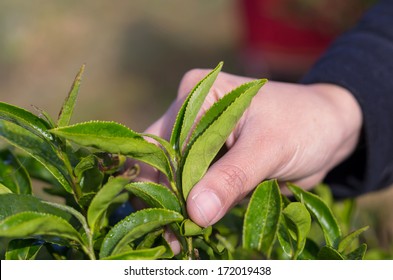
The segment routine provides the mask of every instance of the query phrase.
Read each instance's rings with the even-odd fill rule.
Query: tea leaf
[[[222,68],[223,64],[222,62],[217,65],[215,69],[210,72],[207,76],[198,83],[190,93],[185,102],[185,106],[184,115],[179,138],[179,149],[181,150],[195,122],[195,120],[200,109],[213,84]]]
[[[0,102],[0,120],[4,120],[10,122],[23,128],[27,130],[37,136],[44,139],[49,140],[54,140],[51,134],[46,131],[50,129],[50,125],[45,121],[30,112],[23,109],[6,103]]]
[[[196,117],[206,97],[218,74],[221,70],[223,64],[222,62],[217,65],[217,67],[213,70],[193,88],[182,105],[178,113],[172,132],[170,139],[171,145],[180,153],[183,145],[186,139],[189,134]]]
[[[0,151],[0,183],[4,184],[9,189],[14,193],[21,194],[31,194],[31,184],[30,177],[26,170],[15,155],[9,150]]]
[[[176,164],[177,160],[177,156],[176,152],[168,141],[162,138],[152,134],[149,134],[143,133],[142,136],[145,136],[153,139],[158,142],[158,144],[162,146],[163,150],[167,153],[167,158],[171,159],[171,163],[174,164]]]
[[[33,107],[39,114],[38,113],[39,118],[43,119],[47,123],[50,128],[52,128],[56,127],[55,123],[52,118],[49,114],[49,113],[40,108],[33,105]]]
[[[320,246],[313,240],[309,238],[307,238],[305,246],[301,254],[298,256],[298,260],[313,260],[317,259],[317,258],[319,251]]]
[[[265,82],[265,80],[258,80],[254,85],[242,92],[240,96],[229,105],[215,120],[210,126],[206,128],[202,134],[194,140],[187,149],[184,156],[185,160],[181,167],[182,169],[182,189],[184,198],[186,199],[193,186],[201,179],[206,172],[210,164],[221,148],[243,114],[250,104],[253,97],[257,94],[259,90]]]
[[[65,220],[57,216],[49,214],[36,212],[22,212],[8,217],[0,222],[0,236],[12,238],[22,238],[38,236],[53,236],[57,238],[62,238],[72,240],[77,242],[83,244],[82,238],[78,232]]]
[[[104,258],[109,256],[118,254],[124,246],[147,233],[162,226],[175,222],[179,222],[184,218],[178,213],[170,210],[162,209],[152,209],[146,209],[133,213],[114,226],[105,237],[102,244],[100,252],[100,258]]]
[[[318,184],[314,189],[313,187],[313,193],[314,193],[323,200],[326,205],[330,208],[332,208],[334,203],[334,200],[332,192],[329,186],[321,183],[322,184]]]
[[[67,221],[71,222],[72,218],[70,214],[51,205],[35,197],[30,195],[16,194],[4,194],[0,196],[0,221],[12,216],[21,212],[34,212],[45,213],[58,216],[66,220]]]
[[[81,188],[83,197],[91,193],[96,193],[100,188],[103,182],[104,177],[104,173],[100,171],[100,169],[97,157],[91,154],[81,159],[74,169],[73,171]],[[84,201],[89,202],[88,199]],[[80,199],[78,202],[81,203]]]
[[[157,259],[163,255],[166,251],[166,248],[163,246],[156,246],[158,247],[144,249],[134,250],[103,258],[101,259],[106,260],[153,260]]]
[[[61,110],[58,118],[57,125],[59,127],[61,127],[69,125],[75,105],[80,86],[81,82],[81,78],[85,68],[85,65],[82,65],[72,85],[69,93],[66,99],[65,100]]]
[[[165,259],[169,259],[174,257],[174,254],[170,245],[166,239],[162,236],[158,239],[157,245],[163,246],[167,249],[166,250],[160,257],[160,258]]]
[[[46,204],[70,214],[79,222],[82,227],[84,231],[83,238],[80,240],[85,241],[87,241],[82,244],[87,244],[89,248],[92,248],[93,244],[92,238],[92,234],[91,233],[85,217],[82,213],[67,205],[58,204],[53,202],[43,201],[42,202],[42,203]],[[87,249],[86,253],[94,259],[95,257],[92,249],[88,252],[89,249]]]
[[[163,234],[164,233],[164,229],[162,228],[155,231],[153,231],[147,234],[143,240],[139,243],[136,249],[138,250],[140,249],[144,249],[151,248],[154,244],[157,238]]]
[[[258,185],[252,195],[244,218],[243,233],[243,247],[246,249],[256,249],[261,251],[269,257],[271,252],[278,229],[281,212],[281,195],[277,181],[273,180],[269,180]]]
[[[42,164],[57,180],[64,188],[67,192],[72,193],[72,189],[71,185],[72,179],[71,179],[65,163],[54,145],[53,146],[50,142],[23,128],[10,122],[0,121],[0,134],[6,141],[29,154]]]
[[[253,81],[244,84],[238,87],[229,93],[225,95],[219,100],[212,105],[206,112],[198,123],[193,132],[189,142],[192,143],[194,139],[204,132],[227,108],[231,104],[241,95],[247,90],[259,83],[258,79],[257,81]]]
[[[302,252],[305,246],[306,240],[311,227],[311,217],[305,206],[299,202],[293,202],[288,205],[282,212],[287,224],[289,231],[294,234],[296,242],[296,246],[293,258],[296,259],[298,255]]]
[[[35,158],[28,154],[22,153],[24,154],[18,154],[18,158],[22,163],[23,161],[23,165],[28,172],[28,173],[31,178],[37,179],[41,181],[46,182],[52,185],[58,183],[55,177],[50,173],[48,169],[37,160]]]
[[[294,195],[298,201],[304,203],[307,208],[314,217],[315,217],[323,231],[325,239],[327,245],[337,248],[339,240],[341,239],[341,231],[339,226],[333,214],[330,209],[319,197],[296,186],[288,183],[288,187]]]
[[[37,254],[43,245],[43,243],[39,242],[35,239],[14,239],[9,242],[5,257],[6,260],[33,260],[35,259]]]
[[[146,236],[138,245],[136,249],[136,250],[145,249],[151,248],[154,244],[158,247],[162,246],[166,249],[164,253],[159,256],[160,258],[164,258],[168,259],[173,257],[175,255],[174,254],[170,246],[167,241],[164,237],[164,228],[159,228],[161,229],[148,233]]]
[[[181,227],[181,234],[184,236],[195,236],[208,234],[206,237],[211,234],[212,230],[212,227],[210,226],[206,228],[203,228],[196,224],[192,221],[190,219],[186,219],[182,222]]]
[[[5,194],[13,193],[12,191],[1,183],[0,184],[0,195]]]
[[[346,255],[346,259],[351,260],[363,260],[366,252],[367,250],[367,244],[363,243],[357,248],[348,254]]]
[[[342,234],[346,234],[350,232],[352,228],[352,222],[354,218],[354,215],[356,207],[355,199],[353,198],[350,198],[334,203],[331,208],[341,228]]]
[[[338,246],[338,250],[341,254],[342,253],[346,250],[345,249],[349,247],[353,241],[357,239],[360,234],[361,234],[369,228],[369,226],[365,226],[351,233],[345,237],[341,240]]]
[[[326,246],[322,247],[318,254],[317,258],[320,260],[344,260],[344,258],[338,251],[333,248],[329,246]]]
[[[114,122],[100,121],[92,121],[90,122],[80,123],[70,126],[53,129],[50,132],[70,140],[80,145],[92,147],[114,154],[119,154],[131,157],[146,163],[156,168],[170,178],[171,178],[171,168],[168,160],[164,153],[160,148],[153,144],[148,142],[139,134],[120,124]]]
[[[285,219],[281,218],[280,221],[279,228],[277,232],[277,238],[282,249],[287,256],[292,257],[293,257],[293,246],[292,242],[293,242],[291,235],[290,235],[288,227],[286,222]]]
[[[181,212],[181,207],[179,202],[175,195],[166,187],[162,185],[150,182],[132,182],[125,187],[126,189],[143,200],[151,207],[158,208],[162,208],[172,210],[177,212]]]
[[[100,224],[101,219],[107,210],[109,206],[118,195],[124,188],[128,181],[127,179],[121,177],[117,177],[109,180],[100,190],[95,196],[92,201],[88,209],[87,214],[88,223],[93,232],[100,228],[99,224]]]
[[[97,158],[93,155],[91,154],[87,156],[82,158],[79,163],[75,166],[74,171],[75,176],[79,183],[82,179],[83,173],[86,172],[86,171],[94,168],[97,167]]]

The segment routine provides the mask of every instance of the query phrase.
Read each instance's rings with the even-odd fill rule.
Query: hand
[[[204,177],[194,186],[187,199],[187,210],[191,219],[201,226],[210,226],[223,217],[230,208],[248,194],[258,184],[265,179],[276,178],[281,182],[290,181],[307,189],[320,182],[329,171],[351,154],[357,144],[362,124],[362,117],[360,107],[354,98],[346,89],[330,84],[301,85],[275,82],[268,82],[256,96],[227,141],[228,152],[212,165]],[[192,70],[185,75],[181,82],[177,99],[165,114],[145,131],[168,139],[179,108],[189,92],[208,72],[207,70]],[[205,101],[201,114],[218,99],[231,90],[251,79],[224,73],[220,73]],[[159,180],[157,173],[150,169],[145,169],[143,175],[151,180]]]

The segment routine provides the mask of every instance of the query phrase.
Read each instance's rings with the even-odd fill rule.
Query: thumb
[[[211,166],[205,175],[192,189],[187,199],[187,210],[190,217],[193,221],[201,226],[205,227],[213,224],[222,218],[232,206],[242,199],[259,183],[265,178],[267,169],[265,160],[265,166],[260,163],[264,161],[257,157],[255,152],[250,152],[250,148],[246,149],[240,143],[236,143],[226,154]],[[258,168],[263,166],[266,168]]]

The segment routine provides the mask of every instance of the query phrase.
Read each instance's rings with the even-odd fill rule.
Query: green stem
[[[77,178],[74,175],[73,168],[66,153],[67,148],[67,144],[65,139],[65,143],[60,144],[59,150],[59,154],[65,164],[67,171],[71,178],[71,182],[70,182],[72,190],[73,190],[73,195],[75,200],[79,205],[79,200],[82,196],[82,191],[80,186],[77,182]]]
[[[194,255],[193,248],[193,244],[192,240],[193,241],[192,237],[186,237],[187,245],[187,256],[189,260],[192,260]]]
[[[93,244],[93,235],[87,223],[85,216],[84,216],[79,212],[73,208],[69,206],[46,201],[44,203],[51,205],[54,207],[61,209],[68,212],[74,216],[80,223],[84,230],[87,241],[88,242],[84,242],[84,240],[80,240],[80,244],[83,250],[88,256],[91,260],[96,260],[95,256]]]
[[[87,246],[82,245],[82,247],[81,245],[82,249],[89,258],[91,260],[96,260],[95,253],[94,255],[94,250],[91,248],[85,247]]]

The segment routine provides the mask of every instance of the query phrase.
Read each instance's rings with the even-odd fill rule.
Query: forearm
[[[327,180],[332,186],[336,196],[351,196],[385,187],[393,182],[393,147],[392,143],[393,135],[393,81],[392,77],[393,69],[393,18],[393,1],[382,1],[368,12],[358,26],[338,39],[302,81],[307,84],[322,83],[331,83],[347,89],[357,101],[361,109],[363,117],[363,133],[358,146],[350,158],[328,175]]]

